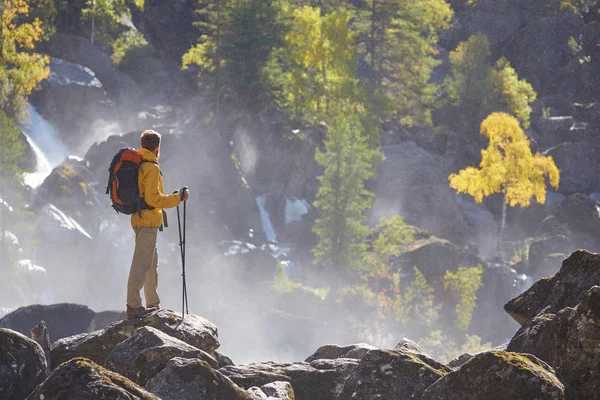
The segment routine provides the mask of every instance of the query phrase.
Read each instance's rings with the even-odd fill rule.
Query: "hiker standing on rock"
[[[131,224],[135,233],[135,248],[127,285],[127,317],[139,317],[160,308],[160,299],[157,292],[158,284],[158,272],[157,233],[163,224],[163,209],[177,207],[181,201],[187,201],[190,192],[185,188],[177,193],[164,195],[163,190],[163,179],[158,163],[160,152],[161,134],[152,130],[146,130],[141,135],[141,147],[137,152],[142,158],[138,174],[138,182],[140,198],[144,200],[148,207],[132,214],[131,219]],[[144,294],[146,302],[146,308],[142,306],[140,291],[144,287]]]

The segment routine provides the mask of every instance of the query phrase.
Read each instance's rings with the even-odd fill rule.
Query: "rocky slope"
[[[539,281],[530,290],[506,304],[506,309],[523,324],[505,350],[496,349],[472,355],[467,353],[446,366],[432,359],[415,343],[405,339],[393,349],[380,349],[363,344],[345,346],[329,345],[319,348],[303,362],[285,363],[265,362],[237,365],[215,351],[219,344],[216,325],[200,317],[189,314],[182,321],[181,314],[161,309],[141,319],[117,321],[103,329],[60,339],[53,344],[51,356],[54,369],[47,375],[47,361],[39,344],[12,330],[0,328],[0,396],[4,398],[57,400],[67,398],[104,399],[174,399],[225,400],[252,399],[321,400],[420,399],[424,400],[497,399],[543,400],[547,399],[600,400],[600,382],[597,378],[600,361],[600,277],[596,272],[600,255],[578,250],[563,263],[561,271],[554,277]],[[14,326],[27,320],[28,314],[22,313],[9,319]]]

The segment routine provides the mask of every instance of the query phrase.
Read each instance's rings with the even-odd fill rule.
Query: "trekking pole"
[[[186,233],[186,204],[187,200],[183,200],[183,236],[182,234],[182,230],[179,204],[177,208],[178,226],[180,243],[180,248],[182,263],[182,277],[183,281],[182,294],[182,322],[185,317],[185,314],[189,314],[189,308],[187,296],[186,278],[185,271],[185,255]],[[181,189],[182,197],[187,187]]]

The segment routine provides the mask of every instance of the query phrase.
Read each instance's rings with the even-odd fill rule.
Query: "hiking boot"
[[[146,308],[142,307],[137,308],[133,308],[129,306],[127,306],[127,317],[130,318],[137,318],[142,317],[148,314],[149,312]]]
[[[150,305],[147,305],[146,309],[149,310],[155,311],[156,310],[161,309],[160,304],[154,304]]]

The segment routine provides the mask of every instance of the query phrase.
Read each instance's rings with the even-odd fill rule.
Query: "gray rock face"
[[[328,400],[336,400],[346,379],[358,367],[358,359],[337,358],[337,359],[322,359],[313,361],[309,363],[290,363],[292,364],[269,362],[226,367],[219,370],[237,384],[244,388],[260,387],[269,383],[280,381],[290,382],[294,390],[296,400],[311,400],[315,399]]]
[[[203,361],[194,359],[172,358],[161,372],[147,383],[146,389],[160,397],[163,400],[194,400],[198,399],[209,400],[246,400],[251,398],[249,394],[219,372],[211,368],[209,364]]]
[[[554,253],[570,254],[574,249],[570,239],[563,235],[558,234],[550,236],[535,239],[530,245],[528,259],[528,275],[540,278],[551,276],[558,272],[560,264],[556,265],[549,256]]]
[[[196,41],[200,33],[193,25],[198,18],[195,12],[196,6],[194,2],[190,0],[176,0],[166,3],[159,0],[151,0],[145,2],[144,13],[144,19],[145,33],[155,48],[159,49],[167,54],[171,59],[179,64],[183,55]]]
[[[46,360],[42,349],[39,344],[19,333],[8,329],[0,328],[0,398],[7,399],[21,400],[27,397],[35,388],[39,384],[46,378]]]
[[[532,354],[547,362],[561,374],[581,399],[600,399],[600,381],[597,376],[600,366],[600,286],[595,286],[584,295],[581,302],[574,308],[567,307],[555,314],[547,314],[539,315],[526,323],[517,333],[508,346],[508,350]]]
[[[423,355],[407,352],[399,352],[379,350],[373,350],[360,360],[360,364],[348,378],[337,400],[368,399],[373,399],[377,398],[402,400],[407,399],[419,399],[426,388],[449,372],[449,368]]]
[[[597,208],[600,203],[582,193],[576,193],[566,198],[561,204],[556,216],[566,224],[567,229],[573,233],[570,236],[577,244],[581,248],[591,247],[594,248],[600,236],[600,216]]]
[[[520,354],[501,351],[491,351],[476,355],[457,370],[450,373],[431,385],[423,394],[422,400],[460,400],[464,399],[477,400],[501,400],[505,399],[518,400],[534,400],[567,399],[564,385],[556,376],[553,369],[545,363],[534,356],[527,354]]]
[[[147,381],[164,369],[169,360],[176,357],[183,358],[195,358],[205,361],[213,368],[218,367],[215,359],[207,353],[170,336],[155,328],[149,327],[141,327],[135,331],[131,337],[115,346],[106,363],[106,367],[130,379],[143,387]]]
[[[112,98],[120,102],[126,98],[134,99],[141,95],[141,90],[133,80],[128,76],[118,71],[108,54],[103,51],[83,38],[77,36],[58,33],[53,35],[47,43],[44,43],[44,50],[53,57],[66,60],[72,63],[81,65],[86,67],[93,71],[95,75]]]
[[[509,301],[504,308],[516,321],[523,325],[528,320],[540,314],[555,314],[567,307],[574,307],[581,302],[590,288],[596,285],[600,285],[600,254],[590,253],[584,250],[576,250],[570,257],[563,261],[560,271],[553,277],[539,280],[529,289],[519,296]]]
[[[596,186],[597,180],[597,176],[596,171],[598,171],[597,153],[595,149],[587,143],[583,142],[573,143],[569,142],[560,144],[548,152],[553,158],[557,167],[561,171],[559,191],[564,194],[568,195],[580,192],[587,193],[592,192]]]
[[[345,346],[333,345],[326,345],[322,346],[312,355],[308,357],[305,361],[309,363],[316,360],[323,359],[332,359],[343,358],[360,359],[370,351],[376,349],[374,346],[363,343]]]
[[[99,364],[103,365],[116,345],[129,338],[135,330],[143,326],[151,326],[190,345],[211,354],[219,345],[216,326],[206,319],[193,315],[186,316],[181,324],[181,315],[167,309],[161,309],[142,318],[125,320],[114,323],[102,330],[78,335],[56,341],[53,345],[52,352],[52,358],[55,365],[76,357],[86,357]]]
[[[27,399],[32,400],[93,399],[104,400],[129,400],[133,399],[148,400],[160,400],[159,398],[144,390],[128,379],[109,371],[89,360],[84,358],[75,358],[61,365],[40,385],[34,391]]]
[[[20,308],[0,319],[0,328],[6,328],[14,330],[24,335],[29,336],[33,327],[37,326],[41,319],[45,321],[51,338],[55,340],[86,332],[95,314],[91,309],[84,305],[64,303],[63,304],[45,305],[33,305]]]
[[[259,388],[250,388],[248,392],[255,395],[258,399],[273,400],[277,399],[284,400],[295,400],[294,390],[289,382],[278,381],[264,385]]]

